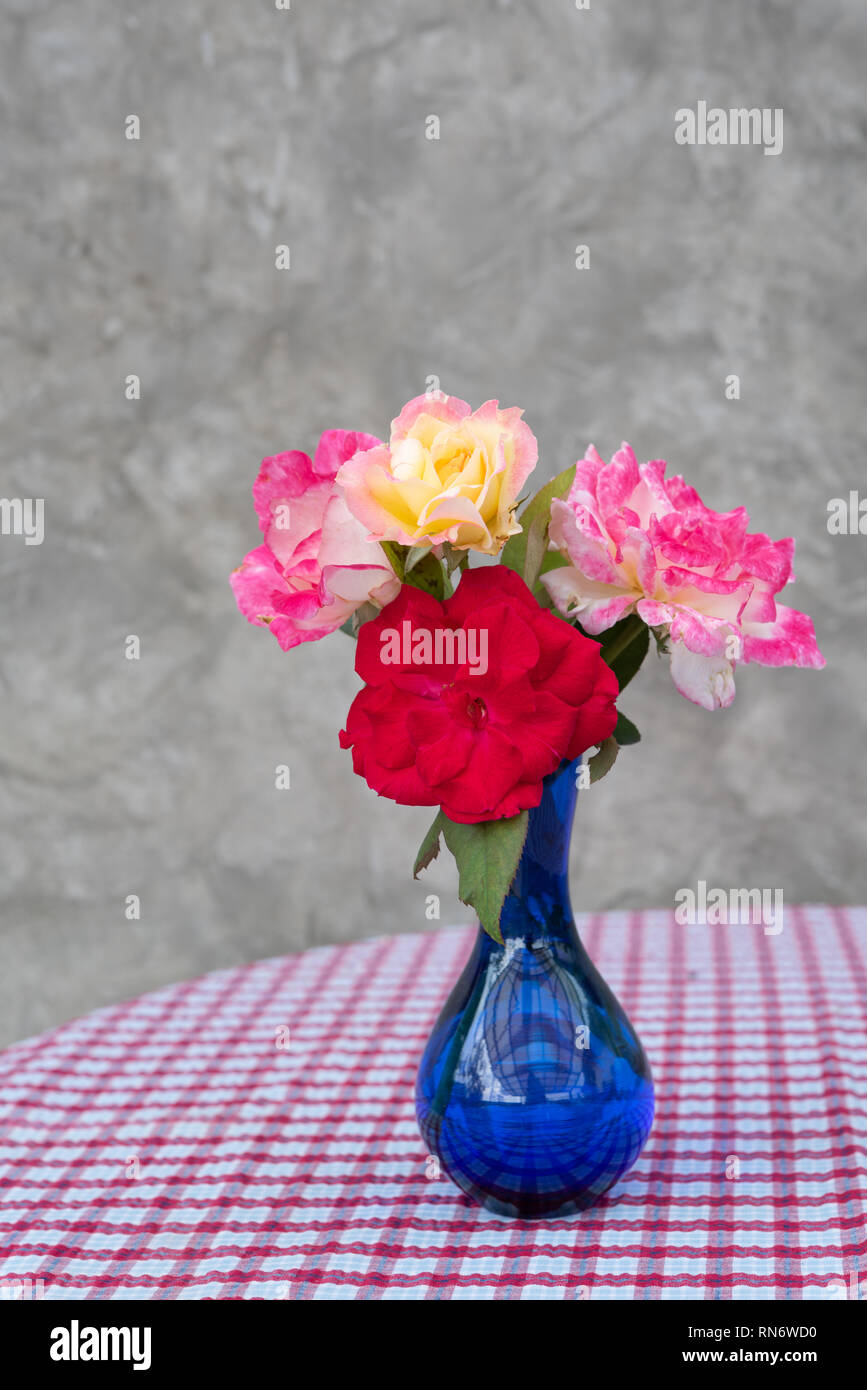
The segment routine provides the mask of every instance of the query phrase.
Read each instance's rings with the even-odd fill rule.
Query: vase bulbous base
[[[475,1201],[502,1216],[528,1218],[564,1216],[591,1206],[635,1164],[653,1121],[654,1097],[649,1064],[624,1012],[586,957],[580,975],[565,969],[561,955],[548,945],[523,945],[508,952],[480,943],[435,1029],[419,1069],[415,1106],[422,1139],[450,1178]]]
[[[501,944],[480,930],[471,957],[437,1020],[420,1064],[416,1088],[416,1111],[422,1139],[443,1170],[470,1198],[499,1215],[529,1219],[567,1215],[594,1205],[636,1162],[653,1123],[654,1095],[649,1063],[629,1018],[582,947],[568,899],[568,845],[575,802],[574,765],[569,764],[547,782],[541,805],[530,813],[526,845],[500,918]]]

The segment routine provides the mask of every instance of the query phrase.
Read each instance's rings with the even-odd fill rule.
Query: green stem
[[[646,625],[637,614],[632,614],[616,639],[607,647],[603,647],[602,654],[604,659],[608,665],[612,666],[614,662],[640,634]]]

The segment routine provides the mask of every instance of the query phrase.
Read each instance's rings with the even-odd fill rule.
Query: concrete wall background
[[[362,935],[425,928],[424,894],[440,892],[444,921],[465,918],[446,857],[414,885],[410,862],[430,817],[377,800],[353,774],[336,736],[355,688],[352,644],[341,635],[287,655],[235,612],[226,576],[258,538],[249,490],[263,454],[312,446],[325,427],[387,432],[389,419],[435,373],[454,395],[521,405],[541,444],[540,484],[594,442],[607,455],[625,437],[643,458],[665,456],[719,510],[746,503],[756,529],[797,537],[795,605],[813,614],[829,667],[822,673],[742,669],[734,708],[711,716],[677,697],[664,664],[650,660],[623,703],[645,738],[583,802],[574,847],[574,899],[581,908],[670,904],[679,885],[782,886],[788,901],[865,901],[865,537],[828,535],[827,500],[865,483],[865,15],[859,0],[604,2],[541,0],[293,0],[289,13],[258,3],[2,0],[0,344],[2,495],[46,498],[45,543],[1,537],[0,854],[3,904],[0,1041],[20,1037],[106,1002],[229,963]],[[784,108],[785,151],[676,146],[674,110],[697,103]],[[274,766],[291,765],[292,791],[275,791]],[[276,244],[291,245],[292,271],[274,269]],[[141,376],[141,401],[124,399],[126,374]],[[724,399],[726,374],[740,374],[741,400]],[[140,115],[141,140],[123,138],[127,114]],[[575,244],[590,245],[590,269],[574,269]],[[141,660],[124,659],[126,635],[141,637]],[[126,921],[123,902],[139,893],[142,919]],[[440,141],[425,140],[427,115],[440,116]]]

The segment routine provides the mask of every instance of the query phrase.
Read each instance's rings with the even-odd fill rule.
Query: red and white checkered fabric
[[[469,950],[473,929],[456,928],[324,948],[216,973],[99,1011],[0,1053],[0,1283],[5,1297],[141,1298],[830,1298],[837,1282],[867,1271],[867,1051],[864,1022],[867,909],[787,908],[783,933],[767,937],[760,926],[681,927],[664,911],[608,913],[579,920],[585,945],[633,1019],[651,1059],[657,1088],[656,1124],[635,1169],[593,1210],[565,1219],[525,1223],[500,1219],[472,1205],[445,1177],[429,1180],[412,1110],[416,1062],[437,1013]]]

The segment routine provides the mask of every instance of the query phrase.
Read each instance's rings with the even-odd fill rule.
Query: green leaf
[[[575,465],[572,465],[542,487],[527,503],[518,519],[523,529],[520,533],[509,538],[500,554],[500,562],[521,575],[525,573],[529,533],[535,518],[540,515],[549,521],[551,502],[556,498],[564,498],[568,493],[574,480]]]
[[[411,569],[407,570],[404,583],[427,592],[440,601],[445,597],[446,576],[442,564],[432,552],[428,551],[427,556],[416,561]]]
[[[501,910],[516,871],[527,833],[528,811],[514,817],[466,825],[453,822],[443,814],[441,828],[447,845],[454,856],[459,870],[459,896],[464,903],[474,908],[484,929],[496,942],[503,944],[499,924]]]
[[[454,549],[448,541],[442,543],[442,554],[449,576],[453,573],[455,569],[460,568],[463,570],[468,567],[469,559],[469,555],[467,549]]]
[[[635,640],[640,636],[644,625],[640,618],[635,612],[621,619],[602,633],[598,639],[602,648],[603,654],[609,665]]]
[[[405,575],[407,548],[395,542],[389,541],[381,541],[380,544],[386,555],[396,576],[403,582]]]
[[[413,877],[417,878],[420,872],[429,866],[438,855],[440,848],[440,837],[442,828],[443,812],[439,811],[423,840],[416,857],[413,869]]]
[[[568,559],[557,551],[547,550],[544,556],[533,592],[540,606],[551,611],[558,617],[574,626],[574,621],[563,615],[556,608],[547,588],[539,581],[542,576],[554,569],[568,565]]]
[[[545,555],[540,570],[540,575],[548,572],[556,568],[567,566],[569,562],[568,558],[556,550],[548,550]]]
[[[608,737],[601,745],[598,752],[587,761],[590,771],[590,781],[591,785],[598,781],[608,773],[614,764],[618,753],[618,745],[614,737]]]
[[[618,711],[618,718],[613,737],[619,746],[627,746],[639,742],[641,737],[639,730],[622,712]]]
[[[406,554],[404,564],[404,575],[408,575],[417,564],[425,557],[431,553],[431,547],[427,545],[410,547]]]
[[[377,617],[381,610],[373,603],[367,602],[362,604],[355,610],[341,627],[340,630],[355,639],[361,626],[365,622]]]
[[[523,575],[524,581],[532,591],[538,579],[545,556],[548,542],[548,531],[550,516],[540,512],[533,520],[528,532]]]
[[[601,643],[603,656],[617,677],[621,692],[637,673],[649,649],[650,633],[648,628],[637,615],[633,614],[615,624],[603,634]]]

